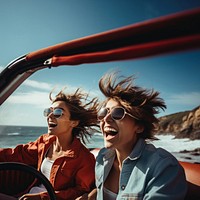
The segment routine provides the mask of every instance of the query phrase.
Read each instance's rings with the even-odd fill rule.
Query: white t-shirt
[[[42,163],[41,167],[41,171],[49,180],[50,178],[50,174],[52,166],[54,161],[53,160],[49,160],[49,159],[45,157]],[[43,192],[47,190],[46,189],[43,184],[38,185],[40,186],[35,186],[31,188],[29,192],[30,194]]]
[[[106,199],[112,200],[116,200],[117,196],[117,194],[111,191],[104,187],[103,191],[104,195],[104,199],[105,199],[108,200]]]

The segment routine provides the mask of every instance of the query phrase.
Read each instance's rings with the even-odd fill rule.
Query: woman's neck
[[[121,148],[117,148],[115,149],[116,153],[116,159],[117,159],[119,163],[119,167],[120,165],[122,168],[122,163],[131,153],[137,141],[136,140],[133,144],[133,142],[129,143],[127,143],[123,146]]]
[[[62,136],[57,137],[54,143],[53,144],[53,151],[60,152],[60,151],[64,151],[68,150],[71,145],[73,141],[73,137],[64,137],[61,135]]]

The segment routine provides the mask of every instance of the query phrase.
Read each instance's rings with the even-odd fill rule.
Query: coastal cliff
[[[171,134],[175,135],[175,138],[189,138],[192,140],[196,139],[200,139],[200,106],[199,106],[194,109],[190,111],[186,111],[172,114],[170,115],[164,116],[159,118],[159,122],[156,133],[159,134]]]

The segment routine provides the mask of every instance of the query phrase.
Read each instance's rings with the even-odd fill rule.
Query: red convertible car
[[[200,9],[195,9],[146,21],[128,26],[74,40],[52,46],[29,53],[11,62],[0,74],[0,105],[4,103],[6,100],[16,89],[21,84],[30,76],[40,70],[46,68],[52,68],[62,66],[78,65],[88,63],[94,63],[134,59],[142,59],[149,56],[156,56],[160,54],[167,54],[182,51],[187,51],[200,48]],[[28,187],[26,184],[31,184],[35,177],[41,179],[46,187],[52,199],[56,199],[51,185],[40,173],[33,169],[18,163],[0,163],[0,191],[14,196],[20,193]],[[187,199],[200,199],[200,164],[179,161],[183,167],[184,167],[189,187]],[[31,178],[23,173],[26,171],[30,172],[33,178]],[[90,150],[95,154],[99,151],[97,149]],[[17,170],[21,172],[16,173]]]

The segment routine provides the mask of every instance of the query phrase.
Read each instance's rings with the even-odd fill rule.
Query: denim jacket
[[[130,155],[123,161],[119,181],[119,189],[118,193],[117,200],[136,200],[146,199],[144,200],[154,199],[158,200],[163,199],[173,200],[184,199],[187,191],[187,184],[185,176],[184,170],[175,157],[168,152],[161,148],[156,148],[151,144],[147,144],[144,139],[139,139],[132,151]],[[103,191],[104,183],[110,171],[114,161],[115,157],[115,151],[111,149],[102,148],[99,153],[96,160],[96,178],[97,196],[97,200],[103,200]]]

